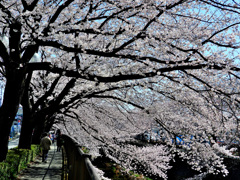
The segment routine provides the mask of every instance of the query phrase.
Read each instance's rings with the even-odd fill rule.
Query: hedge
[[[36,156],[40,153],[40,149],[39,145],[31,145],[31,150],[27,149],[22,149],[14,148],[9,150],[7,156],[6,160],[0,163],[0,180],[11,180],[16,179],[17,174],[23,169],[26,168],[29,163],[34,160]]]

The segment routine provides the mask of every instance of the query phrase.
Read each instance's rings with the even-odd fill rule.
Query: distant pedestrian
[[[62,141],[62,135],[60,129],[58,129],[56,133],[57,147],[57,152],[60,152],[61,151]]]
[[[53,144],[54,144],[55,138],[55,133],[53,131],[51,134],[51,139]]]
[[[42,162],[46,162],[45,163],[47,162],[48,153],[50,149],[50,147],[52,143],[51,139],[49,138],[47,133],[43,133],[43,138],[41,139],[40,146],[42,149]]]
[[[49,137],[51,140],[53,145],[54,143],[55,135],[54,131],[50,131],[49,133]]]

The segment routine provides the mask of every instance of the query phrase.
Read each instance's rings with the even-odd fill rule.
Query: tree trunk
[[[9,119],[9,121],[6,121],[7,117],[8,117],[7,114],[4,116],[1,115],[0,120],[0,145],[1,143],[0,150],[0,162],[1,162],[6,159],[6,157],[8,150],[8,145],[10,130],[12,123],[10,123],[14,120]]]
[[[52,118],[48,118],[50,119],[46,121],[45,130],[45,131],[49,132],[51,129],[55,121],[54,122],[55,116],[50,117]]]
[[[32,138],[33,130],[33,123],[31,117],[27,116],[26,115],[25,113],[23,119],[22,123],[22,127],[20,136],[19,143],[18,147],[22,149],[31,149]]]
[[[34,123],[33,112],[31,102],[30,104],[29,87],[32,75],[32,71],[31,73],[29,73],[25,83],[25,90],[22,99],[21,103],[23,107],[23,112],[22,127],[20,136],[19,143],[18,147],[22,149],[31,149],[32,138]]]
[[[39,144],[41,139],[42,133],[45,132],[45,117],[47,117],[40,113],[38,114],[34,114],[36,115],[34,119],[35,123],[34,127],[34,131],[32,139],[32,144]]]
[[[6,78],[7,79],[5,88],[4,95],[3,103],[0,109],[0,162],[1,162],[6,159],[6,157],[8,150],[8,145],[9,135],[11,127],[16,115],[19,105],[23,92],[24,80],[24,76],[22,72],[17,70],[11,70]]]
[[[44,126],[40,125],[42,126],[39,126],[35,127],[32,139],[32,144],[40,144],[41,137],[43,132],[44,132]]]

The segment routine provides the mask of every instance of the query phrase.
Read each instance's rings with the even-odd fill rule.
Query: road
[[[16,139],[9,141],[8,148],[9,149],[13,148],[17,146],[18,146],[19,140],[19,138],[16,138]]]

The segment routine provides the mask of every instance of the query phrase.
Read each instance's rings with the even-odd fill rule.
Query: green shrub
[[[0,163],[0,180],[10,180],[15,179],[17,175],[22,169],[26,168],[29,163],[34,160],[37,155],[39,154],[40,150],[39,145],[31,145],[31,150],[25,149],[20,149],[14,148],[8,151],[7,157],[5,161]]]

